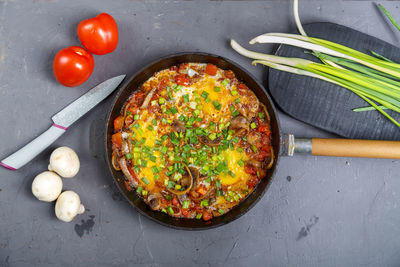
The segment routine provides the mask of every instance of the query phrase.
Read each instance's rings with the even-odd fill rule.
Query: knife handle
[[[53,123],[52,127],[51,127],[29,143],[23,147],[0,162],[0,165],[11,170],[16,170],[23,166],[34,158],[45,149],[50,145],[64,133],[68,129],[64,127]]]

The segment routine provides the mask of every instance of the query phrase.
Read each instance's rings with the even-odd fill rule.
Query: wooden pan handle
[[[400,141],[386,141],[368,140],[346,139],[332,139],[312,138],[312,155],[321,156],[353,157],[381,158],[400,159]]]

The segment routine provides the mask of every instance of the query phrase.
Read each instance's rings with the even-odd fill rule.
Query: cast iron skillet
[[[183,53],[173,55],[160,59],[144,68],[124,83],[119,90],[113,102],[107,118],[105,136],[106,153],[108,165],[115,182],[119,189],[129,202],[143,215],[163,225],[179,229],[194,230],[208,229],[226,224],[238,218],[249,210],[263,195],[271,181],[277,165],[279,152],[280,136],[280,128],[275,108],[269,96],[265,90],[253,77],[253,76],[233,62],[220,56],[204,53]],[[111,136],[113,133],[113,121],[119,114],[125,102],[131,94],[156,72],[170,67],[176,65],[189,62],[211,63],[225,70],[229,69],[233,71],[238,79],[245,84],[255,93],[258,98],[267,108],[271,118],[272,144],[275,155],[275,161],[272,168],[268,171],[266,177],[262,179],[251,194],[237,206],[227,213],[221,216],[213,218],[206,222],[202,220],[181,218],[174,218],[162,212],[151,210],[145,202],[133,191],[128,191],[123,184],[124,176],[122,172],[114,170],[111,164],[112,150]]]

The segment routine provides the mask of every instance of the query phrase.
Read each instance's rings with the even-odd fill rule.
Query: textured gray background
[[[15,172],[0,167],[0,266],[52,266],[56,265],[93,266],[204,266],[208,265],[231,266],[400,266],[400,162],[389,160],[311,157],[301,156],[282,159],[270,189],[256,206],[244,216],[226,226],[201,232],[178,231],[161,226],[139,215],[119,194],[106,168],[103,156],[102,135],[104,118],[110,103],[108,99],[74,125],[53,145],[25,167]],[[143,1],[114,1],[0,0],[0,159],[48,128],[51,124],[50,117],[64,106],[104,79],[124,73],[131,75],[143,66],[161,56],[184,51],[204,51],[222,55],[239,63],[266,84],[266,70],[260,66],[252,68],[250,61],[233,52],[226,41],[233,37],[242,44],[258,34],[273,31],[286,32],[294,26],[289,1],[184,1],[147,2]],[[52,75],[52,60],[56,52],[63,47],[79,44],[75,31],[78,22],[103,11],[112,14],[119,24],[120,42],[116,51],[108,55],[95,57],[96,65],[93,75],[84,85],[76,88],[66,88],[57,84]],[[76,190],[88,210],[71,223],[61,223],[54,215],[54,205],[37,201],[29,191],[33,176],[46,169],[51,149],[65,144],[75,149],[81,160],[81,169],[76,178],[63,180],[65,189]],[[371,1],[302,1],[300,9],[303,22],[326,21],[339,23],[373,35],[400,46],[400,34],[387,24]],[[326,133],[296,121],[280,113],[283,130],[304,137],[331,137]],[[400,20],[399,1],[381,1]],[[261,45],[256,47],[261,51],[271,51],[271,47]]]

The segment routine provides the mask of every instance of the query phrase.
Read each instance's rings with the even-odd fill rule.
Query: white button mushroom
[[[50,157],[50,163],[48,169],[57,173],[61,176],[65,178],[69,178],[73,177],[78,173],[80,166],[79,159],[75,151],[68,147],[59,147],[53,151]]]
[[[69,222],[73,220],[74,219],[76,215],[81,214],[85,211],[85,207],[81,204],[79,195],[76,193],[72,191],[64,191],[58,198],[56,202],[55,209],[55,213],[58,219],[65,222]]]
[[[55,173],[50,171],[46,171],[41,173],[35,177],[32,183],[32,192],[35,197],[40,200],[47,202],[51,202],[57,199],[61,192],[63,184],[61,178]]]

